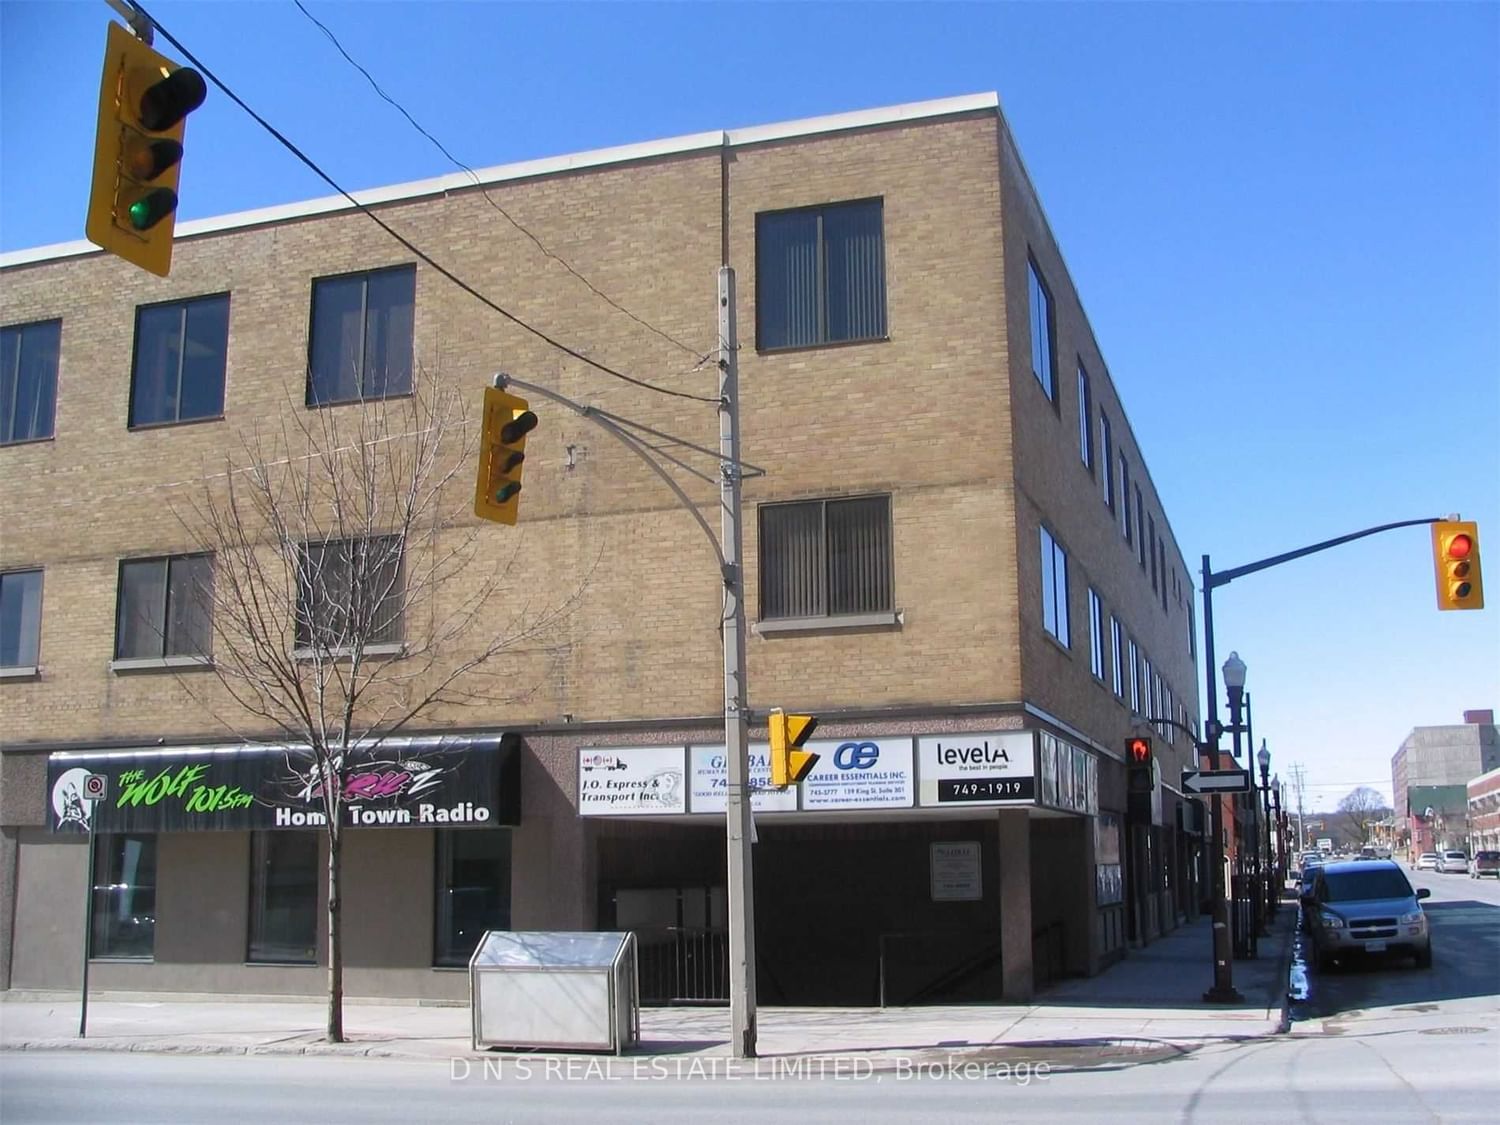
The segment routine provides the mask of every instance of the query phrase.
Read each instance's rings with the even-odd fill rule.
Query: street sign
[[[107,794],[107,776],[103,774],[87,774],[84,779],[82,799],[89,801],[103,800]]]
[[[1230,769],[1226,770],[1183,770],[1181,777],[1182,790],[1193,794],[1247,792],[1251,790],[1250,773],[1246,770]]]

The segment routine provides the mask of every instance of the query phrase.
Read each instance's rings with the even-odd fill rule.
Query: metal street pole
[[[1202,995],[1205,1001],[1213,1003],[1242,1003],[1244,997],[1234,988],[1232,980],[1232,950],[1225,882],[1223,799],[1219,794],[1211,797],[1211,869],[1213,896],[1212,933],[1212,951],[1214,966],[1213,986]],[[1220,739],[1222,733],[1217,716],[1217,693],[1212,606],[1213,575],[1209,555],[1203,555],[1204,600],[1204,634],[1208,719],[1205,730],[1213,770],[1221,770]]]
[[[746,635],[742,565],[741,484],[737,360],[738,352],[734,270],[724,265],[718,273],[720,368],[720,470],[724,598],[723,627],[725,724],[728,783],[726,810],[730,963],[731,1053],[736,1058],[756,1058],[755,940],[747,720]]]

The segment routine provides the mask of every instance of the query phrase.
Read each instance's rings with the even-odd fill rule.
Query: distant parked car
[[[1483,876],[1490,875],[1500,878],[1500,851],[1477,851],[1471,862],[1469,870],[1471,878],[1478,878]]]
[[[1439,862],[1439,857],[1437,853],[1433,852],[1421,853],[1415,865],[1416,870],[1438,870]]]
[[[1419,902],[1432,893],[1425,888],[1414,891],[1404,872],[1392,860],[1327,864],[1317,872],[1311,891],[1301,900],[1312,938],[1315,964],[1320,971],[1327,970],[1335,959],[1356,955],[1413,955],[1418,969],[1431,967],[1432,953],[1427,918]]]
[[[1436,870],[1441,873],[1467,873],[1469,864],[1468,857],[1463,851],[1450,850],[1442,853]]]

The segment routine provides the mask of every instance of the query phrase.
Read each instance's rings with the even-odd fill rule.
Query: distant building
[[[1466,787],[1469,840],[1471,853],[1481,850],[1500,850],[1500,769],[1494,769],[1470,781]]]
[[[1496,727],[1493,710],[1465,711],[1463,724],[1413,728],[1392,759],[1394,811],[1398,824],[1398,838],[1413,857],[1441,846],[1458,847],[1465,846],[1466,783],[1482,774],[1500,768],[1500,730]]]

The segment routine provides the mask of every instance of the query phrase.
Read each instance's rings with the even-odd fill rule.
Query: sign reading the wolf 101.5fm
[[[96,830],[103,832],[140,832],[310,828],[325,825],[323,777],[307,747],[236,746],[133,751],[56,753],[48,761],[49,825],[56,832]],[[451,827],[519,824],[519,749],[513,736],[389,739],[371,748],[353,747],[342,764],[344,823],[357,827]],[[90,782],[103,778],[104,798],[90,799]]]

